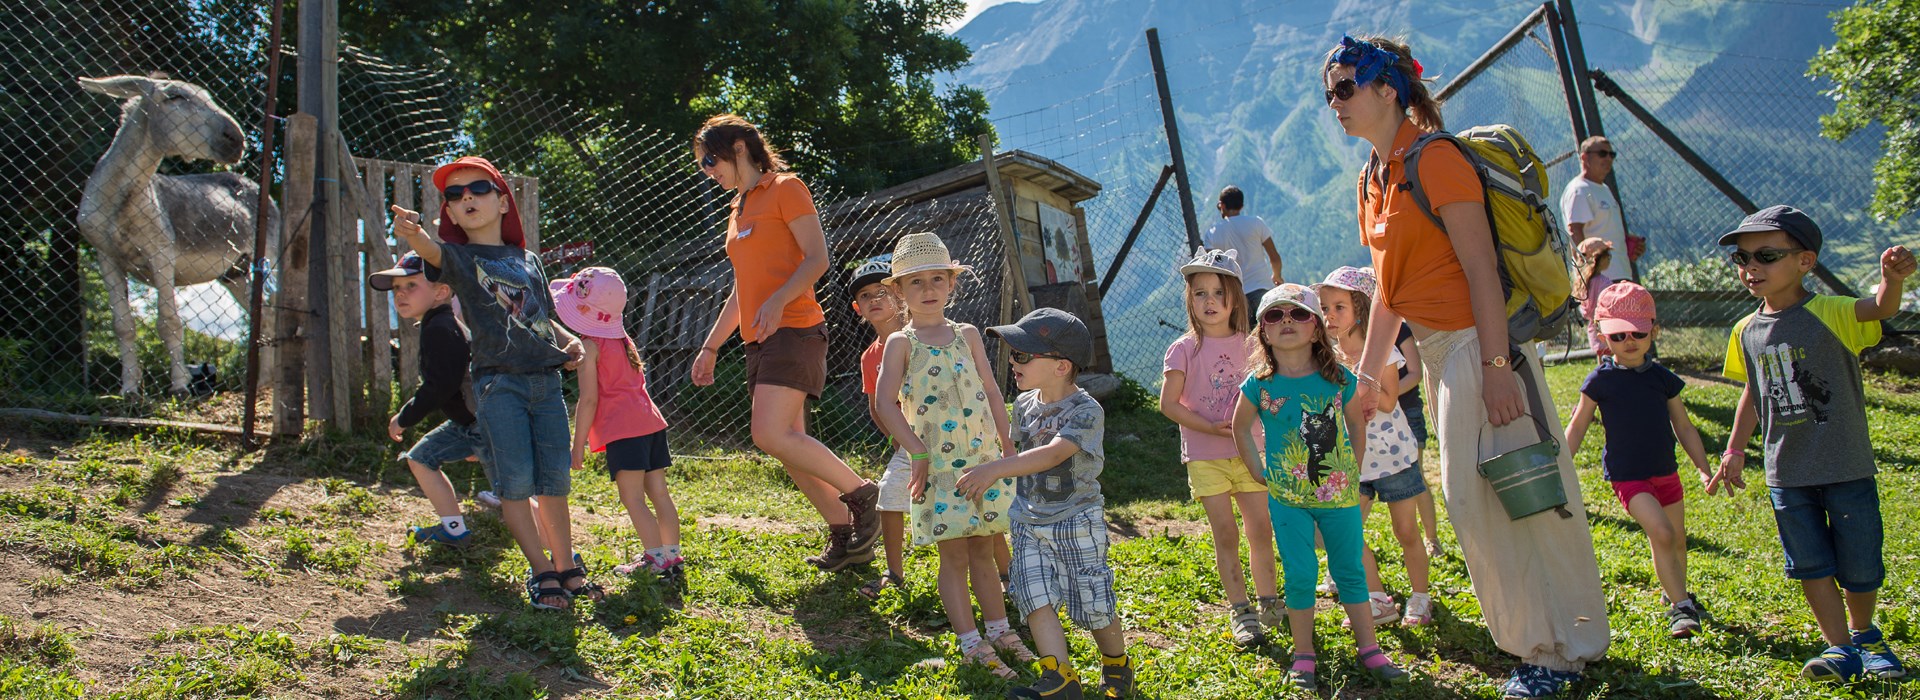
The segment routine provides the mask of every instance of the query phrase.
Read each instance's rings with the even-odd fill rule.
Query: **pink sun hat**
[[[1655,314],[1654,299],[1648,290],[1641,285],[1628,281],[1621,281],[1608,286],[1600,293],[1596,302],[1595,320],[1601,334],[1632,332],[1648,333],[1652,330]]]
[[[557,316],[566,326],[581,335],[598,338],[618,339],[626,337],[622,316],[628,299],[627,287],[617,272],[607,267],[587,267],[569,278],[554,281],[549,285]]]

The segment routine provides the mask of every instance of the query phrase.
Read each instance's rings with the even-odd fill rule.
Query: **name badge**
[[[751,227],[739,231],[736,235],[736,239],[744,239],[750,236],[753,231]]]
[[[1387,227],[1386,222],[1382,221],[1383,222],[1376,222],[1373,227],[1373,234],[1385,234]]]

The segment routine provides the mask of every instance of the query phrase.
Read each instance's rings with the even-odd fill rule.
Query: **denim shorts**
[[[471,456],[479,456],[485,461],[481,437],[476,424],[463,426],[449,420],[443,422],[419,439],[401,457],[438,471],[443,463],[462,461]]]
[[[1409,499],[1429,491],[1420,466],[1417,462],[1412,466],[1371,481],[1363,481],[1358,484],[1360,494],[1369,499],[1383,503],[1393,503]]]
[[[1833,576],[1842,589],[1860,593],[1876,591],[1883,585],[1885,574],[1882,554],[1883,532],[1876,478],[1869,477],[1843,483],[1804,487],[1768,488],[1779,534],[1785,553],[1785,573],[1790,578],[1800,580],[1816,579]]]
[[[497,495],[503,500],[516,501],[535,496],[563,497],[569,495],[571,479],[571,434],[560,374],[557,370],[523,374],[478,374],[473,377],[473,390],[477,398],[476,422],[487,454],[494,466]]]

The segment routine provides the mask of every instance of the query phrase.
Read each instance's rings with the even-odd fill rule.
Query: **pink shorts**
[[[1677,473],[1642,480],[1610,482],[1621,504],[1626,507],[1633,497],[1641,493],[1648,493],[1653,495],[1662,507],[1681,502],[1684,497],[1684,489]]]

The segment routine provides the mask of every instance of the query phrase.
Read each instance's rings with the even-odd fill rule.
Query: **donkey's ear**
[[[98,78],[79,77],[78,81],[81,87],[87,91],[122,99],[150,95],[158,83],[149,78],[135,75],[119,75],[110,77]]]

